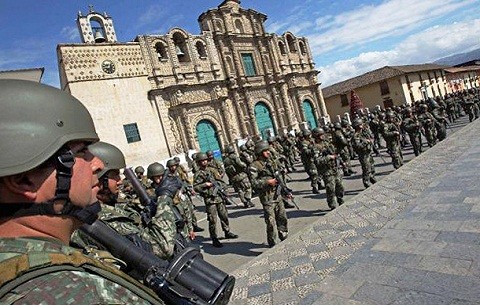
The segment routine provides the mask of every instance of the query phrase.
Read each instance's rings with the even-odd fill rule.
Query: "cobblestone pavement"
[[[480,304],[480,184],[478,163],[480,159],[479,120],[472,123],[389,175],[373,186],[350,199],[346,203],[273,248],[266,251],[233,272],[237,280],[230,304],[423,304]]]

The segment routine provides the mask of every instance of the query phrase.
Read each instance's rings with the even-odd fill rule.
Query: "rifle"
[[[208,182],[212,183],[214,188],[213,191],[213,196],[220,196],[225,203],[225,204],[239,206],[239,205],[232,200],[227,193],[213,176],[209,173],[208,177],[207,175]]]
[[[129,181],[131,182],[134,189],[140,199],[140,201],[145,207],[141,214],[141,218],[143,223],[148,227],[151,223],[152,219],[155,215],[157,210],[157,203],[152,200],[135,175],[131,168],[124,168],[124,174]],[[178,251],[185,248],[189,245],[189,241],[184,237],[182,233],[185,226],[185,222],[183,217],[180,212],[177,206],[173,205],[170,205],[174,215],[175,219],[175,223],[177,232],[175,240],[175,249]]]
[[[204,260],[200,250],[190,247],[183,249],[175,255],[170,262],[161,259],[150,252],[136,246],[129,240],[99,220],[90,225],[85,224],[79,229],[106,247],[111,254],[125,262],[127,266],[125,272],[154,291],[158,297],[168,304],[193,305],[223,305],[227,304],[232,293],[235,281],[234,277],[225,273]]]
[[[299,210],[300,210],[297,204],[294,199],[292,192],[292,189],[289,188],[284,181],[284,180],[279,171],[274,171],[272,170],[274,177],[277,181],[277,183],[275,191],[274,199],[276,199],[280,196],[289,198],[292,203],[294,204],[298,211]],[[269,168],[272,169],[272,167],[267,163],[267,167],[271,167]]]

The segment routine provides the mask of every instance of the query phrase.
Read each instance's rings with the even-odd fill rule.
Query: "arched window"
[[[294,38],[290,35],[288,35],[286,36],[288,47],[290,52],[295,52],[297,51],[295,42]]]
[[[168,59],[168,56],[165,45],[161,42],[157,42],[155,45],[155,48],[158,60],[160,61]]]
[[[215,20],[215,30],[223,32],[223,25],[221,20]]]
[[[235,21],[235,25],[236,33],[244,33],[244,30],[243,25],[240,19],[236,19]]]
[[[301,54],[304,55],[307,53],[306,47],[304,42],[303,41],[299,41],[299,45]]]
[[[185,37],[181,34],[181,33],[178,32],[174,33],[172,37],[175,47],[176,56],[177,56],[179,62],[189,62],[190,60]]]
[[[197,41],[195,45],[198,55],[200,59],[203,59],[207,57],[206,48],[205,50],[205,46],[202,41]]]
[[[280,52],[282,55],[286,55],[287,54],[284,43],[280,41],[278,43],[279,50],[280,48]]]

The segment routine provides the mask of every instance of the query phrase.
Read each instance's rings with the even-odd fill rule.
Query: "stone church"
[[[133,42],[117,42],[113,19],[105,13],[97,13],[92,6],[87,14],[78,13],[77,22],[82,42],[73,44],[59,44],[57,48],[61,87],[82,101],[90,111],[101,139],[116,145],[124,152],[129,165],[144,164],[162,160],[194,150],[201,151],[212,150],[218,155],[223,147],[229,144],[241,145],[247,138],[264,138],[306,128],[313,128],[329,120],[311,53],[307,39],[288,32],[281,35],[266,32],[264,26],[267,16],[254,10],[242,8],[239,0],[225,0],[216,8],[208,10],[199,16],[200,34],[194,35],[180,28],[174,28],[164,35],[138,35]]]

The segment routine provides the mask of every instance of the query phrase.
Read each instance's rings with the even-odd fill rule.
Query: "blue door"
[[[303,108],[305,117],[310,129],[316,128],[318,126],[316,118],[314,114],[312,105],[310,101],[308,100],[304,100],[303,103]]]
[[[268,139],[269,136],[273,136],[275,135],[274,130],[274,126],[271,114],[266,105],[265,104],[260,102],[255,105],[255,117],[258,129],[261,135],[262,139]]]
[[[211,149],[214,153],[215,158],[221,158],[220,144],[218,138],[215,126],[211,122],[207,120],[201,120],[196,127],[197,136],[201,152],[205,152]]]

